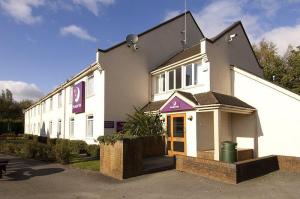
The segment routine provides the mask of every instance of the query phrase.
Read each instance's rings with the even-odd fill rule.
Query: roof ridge
[[[213,37],[208,39],[209,40],[213,42],[217,40],[229,31],[237,26],[238,25],[243,23],[239,20],[233,23],[229,26],[227,27],[222,31]]]
[[[169,23],[185,15],[186,14],[190,14],[195,23],[199,30],[202,35],[204,36],[204,35],[201,30],[194,18],[190,10],[187,11],[182,13],[170,19],[163,22],[148,29],[136,35],[141,36],[156,29]],[[113,49],[126,43],[126,40],[125,40],[123,41],[122,41],[106,49],[102,49],[98,48],[98,51],[103,52],[107,52]]]

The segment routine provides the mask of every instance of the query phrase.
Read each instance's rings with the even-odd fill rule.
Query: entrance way
[[[178,154],[185,155],[186,151],[186,131],[186,126],[185,122],[186,116],[185,114],[173,114],[167,116],[167,131],[168,137],[167,141],[168,153],[170,156]]]

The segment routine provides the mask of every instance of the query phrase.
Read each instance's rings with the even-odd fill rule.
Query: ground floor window
[[[50,120],[49,125],[48,132],[49,130],[49,135],[52,135],[52,120],[51,122]]]
[[[70,137],[74,137],[74,118],[71,118],[70,120],[70,124],[69,129],[70,127],[69,131],[70,133]]]
[[[58,120],[57,131],[57,136],[58,138],[61,134],[61,120]]]
[[[87,118],[87,126],[86,133],[86,137],[93,137],[93,115],[89,115]]]

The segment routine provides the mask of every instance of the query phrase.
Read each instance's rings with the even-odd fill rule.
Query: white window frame
[[[49,128],[48,126],[49,135],[52,135],[53,127],[53,122],[51,121],[49,121]]]
[[[72,104],[73,100],[73,86],[72,84],[69,88],[69,104]]]
[[[61,108],[62,106],[62,92],[59,92],[58,95],[58,108]]]
[[[94,76],[93,74],[89,76],[88,75],[87,80],[86,93],[86,97],[90,97],[94,95]],[[92,88],[91,90],[91,86],[92,84]],[[92,82],[89,81],[93,80],[92,81]]]
[[[184,87],[189,87],[194,86],[194,65],[196,64],[193,63],[191,63],[184,66],[184,76],[183,74],[184,78]],[[186,73],[188,65],[189,66],[191,66],[192,70],[192,78],[191,85],[187,85],[186,78],[186,74],[188,73]]]
[[[159,94],[164,93],[167,91],[167,77],[166,79],[167,73],[165,72],[163,73],[162,73],[158,75],[154,76],[155,86],[155,94]],[[164,90],[163,87],[163,82],[164,84]],[[157,83],[157,79],[158,77],[158,81]],[[164,77],[164,78],[161,77],[165,76]],[[161,80],[165,79],[164,80],[164,81]],[[158,86],[157,84],[158,82]]]
[[[94,125],[94,116],[92,115],[87,115],[86,122],[86,137],[88,138],[92,138],[93,137]],[[89,127],[89,121],[92,121],[91,131],[93,131],[91,133],[87,132],[90,130]]]
[[[53,109],[53,98],[52,96],[49,100],[49,110],[52,111]]]
[[[57,135],[58,138],[61,134],[62,132],[62,121],[60,118],[57,123],[57,133],[58,137]]]
[[[74,131],[75,123],[75,119],[74,118],[70,118],[69,123],[69,137],[72,138],[74,137]]]
[[[168,87],[167,85],[169,91],[175,90],[176,88],[176,71],[177,70],[173,69],[167,72],[168,74],[168,79],[167,83]],[[170,72],[173,72],[173,89],[170,89],[170,83],[169,85],[170,81]]]

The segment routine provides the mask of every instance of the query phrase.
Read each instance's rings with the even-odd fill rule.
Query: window
[[[87,82],[87,97],[94,95],[94,76],[92,75],[88,77]]]
[[[69,103],[71,104],[73,100],[73,86],[70,86],[69,89]]]
[[[192,80],[193,76],[193,66],[191,63],[189,66],[188,64],[185,68],[185,78],[186,86],[189,86],[193,84],[193,78]]]
[[[58,120],[57,131],[57,136],[58,138],[61,134],[61,120]]]
[[[42,104],[43,108],[42,106],[43,110],[43,113],[47,112],[46,111],[46,103],[44,101]]]
[[[161,74],[155,77],[155,93],[161,93],[165,91],[165,73],[164,73],[162,74]]]
[[[182,67],[176,69],[176,89],[182,88],[181,87],[181,81],[182,77],[181,79],[182,75],[181,72],[181,68]]]
[[[175,80],[174,82],[175,78],[174,75],[175,77],[175,71],[173,70],[174,71],[169,71],[169,90],[173,90],[174,88]]]
[[[49,129],[48,127],[49,135],[53,134],[52,133],[52,121],[50,121],[49,124]]]
[[[50,105],[49,103],[50,108],[50,112],[53,108],[53,98],[51,96],[50,101]]]
[[[91,115],[87,117],[87,124],[86,137],[93,137],[93,116]]]
[[[200,63],[196,63],[195,65],[194,63],[194,83],[196,86],[199,82],[200,78],[199,79],[200,74],[200,70],[201,64]]]
[[[70,137],[74,137],[74,118],[71,118],[70,121],[69,129]]]
[[[62,106],[62,93],[61,91],[58,95],[58,108],[61,108]]]

